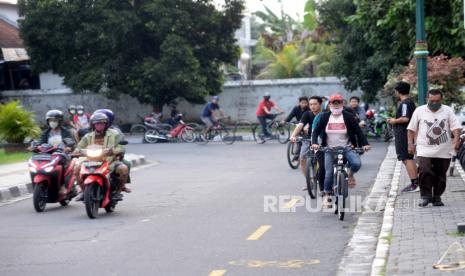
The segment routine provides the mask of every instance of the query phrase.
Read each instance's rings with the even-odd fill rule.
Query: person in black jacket
[[[349,187],[353,188],[356,184],[354,175],[361,167],[361,163],[360,156],[352,150],[352,147],[363,147],[365,151],[369,150],[370,146],[357,121],[349,112],[343,110],[343,97],[340,95],[334,95],[330,97],[330,112],[321,114],[316,127],[312,133],[312,147],[315,151],[319,149],[318,138],[321,134],[321,146],[330,148],[341,147],[346,147],[345,157],[350,164],[349,181]],[[331,201],[331,196],[333,189],[333,178],[334,171],[330,169],[333,165],[333,157],[331,153],[325,153],[325,172],[324,191],[325,193],[323,206],[327,208],[332,208]]]
[[[71,144],[75,144],[75,140],[72,134],[63,124],[63,113],[59,110],[51,110],[46,113],[46,120],[48,128],[42,132],[40,139],[38,141],[38,145],[45,144],[49,144],[54,145],[63,144],[68,147]],[[65,150],[71,152],[73,150],[70,148]]]
[[[299,104],[293,108],[291,112],[289,114],[284,121],[285,122],[290,122],[294,117],[299,123],[304,113],[310,110],[309,107],[309,101],[308,97],[303,96],[299,98]]]

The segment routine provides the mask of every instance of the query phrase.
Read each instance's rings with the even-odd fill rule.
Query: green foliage
[[[244,8],[243,0],[227,0],[221,9],[217,9],[212,0],[193,1],[189,0],[103,0],[99,1],[87,0],[78,1],[42,0],[19,0],[20,11],[25,17],[20,21],[21,35],[24,40],[35,71],[40,72],[51,70],[64,77],[64,83],[77,92],[89,91],[106,94],[115,98],[121,93],[133,95],[143,102],[159,107],[171,102],[180,97],[189,101],[202,102],[205,95],[221,92],[223,79],[220,65],[224,63],[234,63],[239,58],[239,49],[235,43],[234,33],[241,25],[242,12]]]
[[[28,160],[31,156],[31,154],[29,153],[24,152],[20,152],[8,154],[7,155],[3,149],[0,149],[0,165],[15,163],[24,161]]]
[[[33,117],[33,113],[27,111],[22,108],[17,101],[9,103],[5,105],[0,105],[0,140],[5,140],[10,143],[23,143],[26,137],[33,138],[37,137],[40,133],[39,127],[35,123]]]
[[[306,3],[304,11],[304,25],[307,30],[311,30],[311,31],[315,30],[317,26],[317,22],[316,17],[317,19],[315,8],[315,0],[308,0]]]
[[[364,91],[364,99],[370,101],[375,101],[377,93],[382,89],[392,69],[400,65],[406,66],[412,56],[415,43],[415,1],[409,0],[374,1],[366,0],[326,0],[318,2],[316,8],[320,17],[320,22],[329,33],[333,34],[333,40],[339,43],[331,63],[333,71],[339,76],[344,78],[346,88],[353,90],[360,88]],[[428,44],[430,52],[434,55],[445,54],[451,56],[465,56],[465,31],[463,27],[463,10],[462,1],[454,0],[434,0],[425,2],[425,21]]]
[[[296,78],[298,78],[305,76],[304,68],[305,70],[305,65],[313,61],[313,57],[307,58],[302,54],[297,46],[292,44],[289,44],[284,47],[282,51],[278,53],[274,53],[271,49],[264,49],[265,55],[271,57],[272,61],[260,74],[257,78],[268,79]]]

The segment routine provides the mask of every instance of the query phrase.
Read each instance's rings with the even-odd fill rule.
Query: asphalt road
[[[0,208],[0,275],[68,275],[285,275],[334,275],[357,218],[357,213],[346,214],[346,220],[341,222],[333,213],[309,212],[303,207],[296,208],[296,212],[264,212],[265,197],[282,196],[287,208],[293,205],[291,196],[306,196],[300,189],[305,185],[300,171],[291,171],[285,158],[285,146],[275,143],[260,145],[252,143],[237,143],[231,146],[212,144],[204,146],[189,144],[129,145],[129,152],[145,154],[149,160],[158,160],[160,164],[138,169],[133,174],[133,193],[125,196],[125,200],[118,205],[115,213],[105,214],[101,209],[101,216],[94,220],[87,219],[83,204],[72,202],[69,207],[48,206],[46,212],[38,214],[33,210],[31,198]],[[387,144],[375,143],[373,150],[362,157],[363,167],[357,178],[358,186],[350,193],[363,196],[369,191],[387,149]]]

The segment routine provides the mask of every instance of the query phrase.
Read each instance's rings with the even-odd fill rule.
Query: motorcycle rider
[[[78,105],[77,107],[76,105],[76,110],[77,114],[73,116],[73,121],[78,133],[78,136],[79,140],[83,137],[88,133],[90,129],[88,128],[90,127],[89,122],[90,118],[90,114],[86,113],[84,108],[82,105]]]
[[[43,131],[38,141],[38,145],[47,144],[54,146],[61,144],[65,145],[64,152],[72,152],[72,148],[75,142],[74,138],[72,134],[63,124],[63,118],[64,120],[63,112],[59,110],[50,110],[45,114],[46,121],[48,128]],[[62,194],[67,194],[66,186],[61,186],[59,193]],[[33,148],[28,148],[31,150]]]
[[[110,164],[111,175],[115,177],[119,182],[117,193],[120,198],[122,198],[121,191],[129,191],[125,186],[128,180],[129,168],[124,163],[119,160],[117,156],[123,154],[125,151],[125,147],[119,144],[120,138],[116,132],[109,129],[109,118],[103,113],[94,113],[90,118],[91,131],[83,137],[79,143],[75,152],[79,153],[90,145],[94,144],[103,146],[106,150],[107,160]],[[82,180],[80,177],[81,164],[78,163],[75,167],[74,173],[82,192],[83,191]],[[83,197],[83,193],[81,193],[75,201],[82,201]]]

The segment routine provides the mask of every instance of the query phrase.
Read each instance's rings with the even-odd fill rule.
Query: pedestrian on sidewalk
[[[431,203],[435,206],[444,206],[441,197],[446,188],[447,173],[452,155],[452,144],[457,151],[459,144],[459,138],[461,126],[451,107],[442,104],[443,98],[443,94],[441,90],[437,89],[431,89],[428,93],[428,101],[427,105],[420,106],[415,111],[408,126],[408,150],[410,154],[414,154],[416,150],[419,169],[420,200],[419,207],[425,207]],[[453,141],[450,133],[453,132]],[[416,136],[416,144],[414,143]]]
[[[407,127],[417,106],[415,104],[410,98],[409,96],[411,85],[403,81],[399,81],[395,86],[395,95],[400,101],[395,118],[390,118],[386,121],[393,126],[395,141],[395,145],[397,157],[399,161],[402,161],[406,169],[408,175],[411,181],[411,184],[403,189],[402,192],[419,192],[417,166],[414,160],[414,155],[408,152],[408,146]]]

